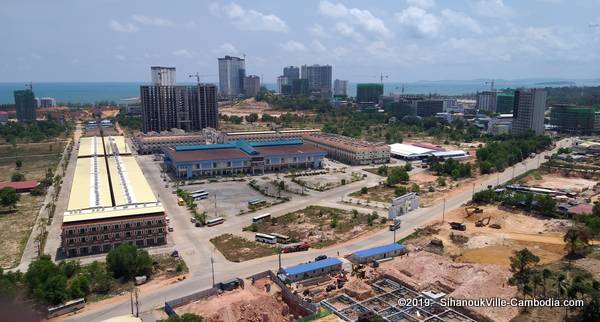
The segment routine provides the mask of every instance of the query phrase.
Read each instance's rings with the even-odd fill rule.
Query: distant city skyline
[[[0,28],[5,31],[3,48],[0,52],[0,82],[131,81],[148,81],[147,66],[174,66],[179,72],[177,82],[188,82],[187,75],[195,73],[210,75],[203,80],[214,83],[218,81],[217,58],[230,55],[246,58],[247,73],[261,76],[264,83],[275,83],[283,67],[319,64],[333,66],[333,78],[346,79],[352,82],[377,82],[379,73],[389,74],[388,82],[412,82],[420,80],[467,80],[481,78],[594,78],[600,75],[600,28],[594,28],[600,21],[600,1],[532,0],[459,0],[455,1],[409,0],[368,2],[360,1],[224,1],[180,0],[176,6],[164,0],[111,0],[50,2],[6,0],[0,15]],[[189,41],[199,36],[200,41]]]

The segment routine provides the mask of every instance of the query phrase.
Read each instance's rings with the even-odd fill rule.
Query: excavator
[[[483,213],[483,209],[474,206],[464,207],[466,213],[466,217],[468,217],[472,215],[474,213]]]
[[[476,227],[481,227],[486,226],[490,223],[491,217],[492,216],[487,216],[489,217],[486,217],[476,221],[475,224]]]

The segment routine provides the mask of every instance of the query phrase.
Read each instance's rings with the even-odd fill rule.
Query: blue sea
[[[118,103],[125,99],[139,96],[139,86],[146,84],[141,82],[43,82],[37,83],[33,82],[33,89],[36,97],[54,97],[58,102],[89,103],[104,101],[113,101]],[[384,93],[400,93],[404,87],[404,94],[425,94],[458,95],[467,94],[489,89],[490,85],[486,83],[487,79],[459,81],[455,80],[435,81],[424,81],[401,83],[384,83]],[[526,87],[551,87],[574,86],[600,86],[600,79],[571,80],[561,79],[522,79],[520,80],[496,80],[495,85],[497,89]],[[25,83],[15,83],[0,83],[0,104],[14,104],[13,90],[25,89]],[[355,96],[356,88],[356,83],[348,83],[348,96]],[[276,85],[271,83],[265,83],[266,87],[271,90],[275,89]]]

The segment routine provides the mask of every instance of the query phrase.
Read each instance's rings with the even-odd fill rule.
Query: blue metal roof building
[[[283,269],[283,272],[289,282],[293,282],[313,277],[320,276],[327,274],[331,272],[340,271],[342,267],[342,261],[337,258],[328,258],[323,260],[302,264],[286,268]]]
[[[269,171],[277,171],[289,169],[305,169],[320,168],[322,158],[326,156],[326,151],[320,149],[311,144],[307,144],[302,140],[297,139],[293,140],[282,140],[263,142],[249,142],[242,140],[234,141],[224,144],[193,145],[169,147],[163,148],[165,166],[179,178],[188,178],[222,175],[251,174],[263,174]]]
[[[403,244],[393,243],[391,244],[385,245],[362,250],[352,253],[351,256],[352,260],[358,263],[366,263],[374,261],[385,258],[398,256],[403,254],[406,252],[406,248]]]

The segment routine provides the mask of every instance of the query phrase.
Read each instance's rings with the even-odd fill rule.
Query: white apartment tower
[[[219,72],[219,95],[227,97],[235,97],[244,93],[244,80],[246,75],[245,68],[245,59],[231,56],[226,56],[222,58],[218,58]]]
[[[175,67],[152,66],[151,69],[151,75],[152,81],[154,85],[165,86],[174,86],[176,82],[176,71]]]

